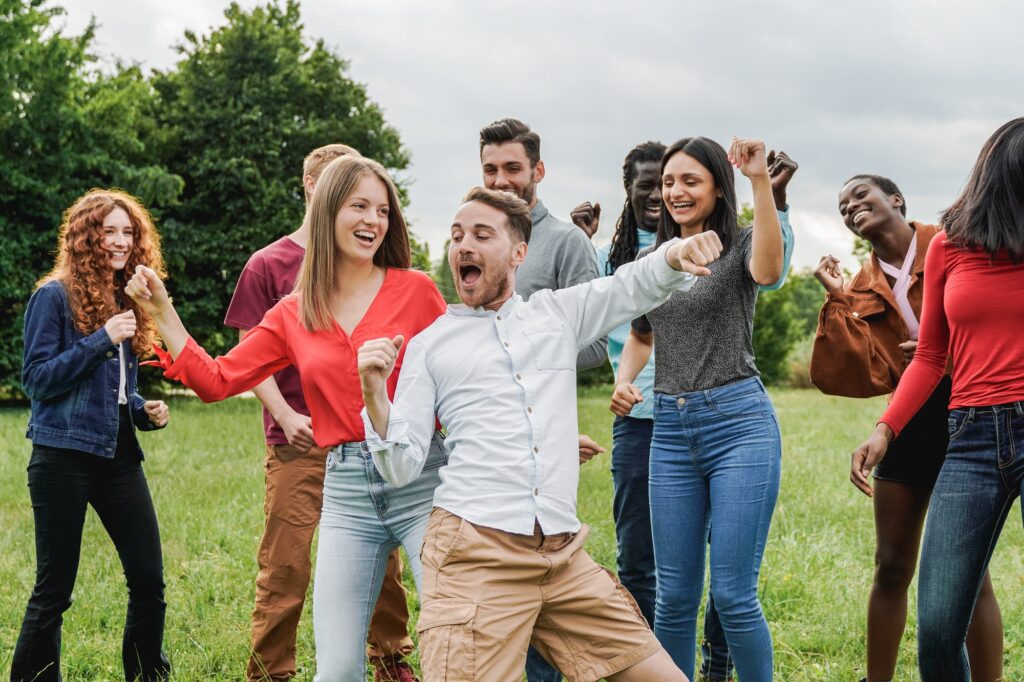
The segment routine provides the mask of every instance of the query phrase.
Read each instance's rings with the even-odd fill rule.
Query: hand
[[[579,463],[582,465],[598,454],[605,452],[604,448],[594,441],[588,436],[580,433],[578,437],[579,447]]]
[[[850,479],[852,483],[866,495],[870,497],[873,496],[873,490],[868,479],[873,469],[884,456],[888,447],[894,436],[890,426],[880,422],[872,434],[866,441],[856,448],[852,455]]]
[[[909,364],[912,360],[915,354],[916,349],[919,342],[911,340],[900,344],[898,346],[904,355],[905,361]]]
[[[143,407],[151,423],[158,427],[165,427],[169,420],[169,409],[164,401],[156,400],[154,401],[146,401]]]
[[[166,311],[171,306],[171,302],[163,282],[152,269],[140,264],[136,267],[136,271],[128,282],[125,291],[148,315],[155,316]]]
[[[667,262],[673,269],[701,276],[707,276],[712,273],[706,266],[718,259],[722,251],[722,245],[717,233],[707,231],[685,239],[671,247],[666,255]]]
[[[399,335],[392,339],[381,338],[368,341],[361,346],[358,353],[358,366],[362,389],[364,396],[374,395],[384,390],[386,382],[393,370],[399,352],[404,342],[404,338]]]
[[[828,255],[821,258],[819,264],[813,273],[815,277],[823,286],[829,294],[836,294],[843,292],[844,280],[842,273],[839,268],[839,260],[831,255]]]
[[[135,311],[130,310],[116,314],[106,321],[104,327],[114,345],[119,345],[125,340],[133,337],[136,331],[137,323],[134,312]]]
[[[310,418],[290,409],[287,412],[274,419],[284,432],[288,442],[292,446],[304,452],[309,450],[315,443]]]
[[[766,161],[768,166],[768,171],[771,182],[773,195],[777,210],[784,210],[786,205],[786,190],[789,183],[798,168],[798,164],[783,151],[776,152],[772,150],[768,154]]]
[[[599,228],[599,222],[601,210],[600,203],[592,204],[588,201],[577,205],[570,213],[570,217],[572,222],[579,227],[591,238],[596,234]]]
[[[754,139],[742,139],[734,137],[728,153],[729,161],[745,176],[749,178],[764,176],[768,177],[768,170],[765,145],[762,141]]]
[[[616,386],[611,398],[609,409],[618,416],[627,416],[635,404],[643,401],[643,397],[641,392],[636,385],[629,383],[621,383]]]

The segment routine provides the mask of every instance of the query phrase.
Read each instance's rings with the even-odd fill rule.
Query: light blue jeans
[[[650,463],[650,501],[657,581],[655,635],[684,673],[693,680],[696,640],[696,620],[702,593],[709,525],[711,590],[737,673],[744,682],[771,682],[773,665],[772,639],[757,596],[758,573],[780,484],[781,438],[775,411],[759,379],[755,377],[712,389],[673,396],[655,393],[655,414]]]
[[[313,616],[317,669],[315,680],[319,682],[364,682],[366,675],[365,649],[368,627],[383,580],[389,554],[400,545],[405,547],[418,590],[421,586],[422,570],[419,556],[433,501],[434,490],[440,482],[439,469],[448,462],[440,433],[435,433],[423,472],[419,478],[404,487],[396,488],[385,482],[375,468],[371,457],[361,443],[345,443],[328,453],[313,592]]]

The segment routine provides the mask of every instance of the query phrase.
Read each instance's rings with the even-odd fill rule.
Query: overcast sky
[[[604,217],[597,242],[608,241],[622,205],[621,162],[631,147],[650,138],[668,143],[685,136],[706,135],[726,145],[733,134],[764,139],[770,148],[782,149],[801,164],[788,192],[797,239],[794,264],[808,267],[827,251],[844,258],[853,240],[838,219],[836,196],[842,182],[857,171],[889,175],[902,187],[911,218],[932,222],[961,188],[981,144],[1000,123],[1024,113],[1024,63],[1020,29],[1024,24],[1024,2],[1004,0],[968,4],[944,0],[842,3],[786,0],[770,2],[695,2],[675,1],[478,3],[468,1],[306,0],[302,5],[306,34],[321,39],[351,63],[349,77],[364,83],[412,154],[410,219],[415,233],[428,241],[436,258],[463,192],[480,181],[477,133],[484,124],[507,115],[523,119],[540,134],[547,174],[537,193],[554,214],[567,219],[570,208],[585,199],[601,201]],[[176,61],[175,46],[187,28],[201,34],[222,23],[225,3],[217,0],[65,0],[67,30],[79,32],[93,15],[99,23],[96,51],[154,68],[167,68]],[[750,201],[749,182],[738,176],[740,201]]]

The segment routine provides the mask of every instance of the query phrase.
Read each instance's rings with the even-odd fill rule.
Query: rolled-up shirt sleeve
[[[365,407],[361,411],[367,446],[378,472],[389,483],[397,487],[409,484],[421,474],[429,449],[436,422],[435,417],[437,387],[428,367],[426,348],[414,338],[407,349],[393,400],[390,404],[387,433],[382,435],[376,432]]]

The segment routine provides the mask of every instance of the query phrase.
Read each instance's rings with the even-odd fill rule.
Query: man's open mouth
[[[465,285],[472,285],[476,283],[482,274],[480,267],[472,264],[464,264],[459,266],[459,273],[460,281]]]

